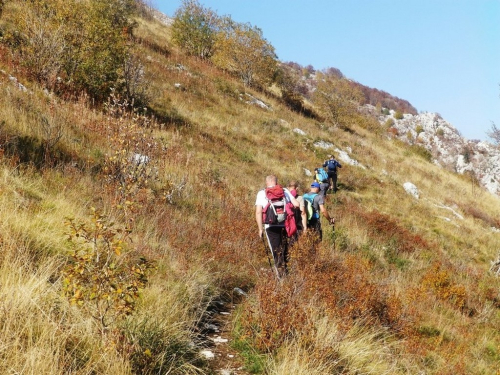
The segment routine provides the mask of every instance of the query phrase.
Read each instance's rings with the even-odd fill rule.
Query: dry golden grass
[[[245,339],[267,354],[265,374],[365,373],[370,374],[482,374],[495,372],[500,356],[499,279],[489,272],[490,262],[499,256],[500,238],[490,227],[498,222],[499,200],[466,180],[427,161],[374,126],[372,121],[353,114],[346,131],[290,112],[275,94],[245,88],[236,79],[200,60],[188,58],[170,42],[168,28],[155,21],[140,19],[136,34],[140,43],[134,47],[143,58],[150,83],[151,110],[157,118],[147,130],[136,132],[124,119],[112,119],[83,96],[71,102],[45,95],[37,85],[24,81],[23,74],[7,54],[0,55],[0,69],[17,77],[31,92],[19,91],[6,74],[0,73],[0,131],[2,155],[0,161],[0,292],[2,373],[77,374],[103,373],[110,374],[140,373],[141,366],[152,371],[161,364],[180,374],[210,373],[192,347],[193,337],[214,297],[231,298],[234,286],[248,290],[247,311],[236,318],[252,333]],[[89,222],[89,207],[101,208],[112,220],[131,229],[132,249],[157,264],[133,314],[102,338],[93,319],[61,296],[60,268],[66,261],[70,245],[66,239],[65,216]],[[292,261],[298,260],[278,291],[268,278],[267,261],[254,223],[253,204],[267,174],[277,174],[281,184],[295,178],[306,188],[311,181],[303,171],[319,165],[331,151],[317,148],[312,144],[320,139],[331,142],[367,168],[344,164],[339,174],[340,192],[327,198],[327,209],[338,219],[334,232],[325,225],[323,242],[315,253],[292,252]],[[116,151],[135,152],[134,148],[121,149],[126,133],[154,146],[149,151],[156,174],[139,188],[110,180],[104,168]],[[63,133],[48,162],[36,150],[49,135],[41,118]],[[276,312],[285,311],[290,324],[285,332],[274,332]],[[402,189],[405,181],[413,182],[421,190],[418,201]],[[246,92],[266,102],[272,111],[247,103]],[[305,136],[293,132],[294,127],[304,130]]]

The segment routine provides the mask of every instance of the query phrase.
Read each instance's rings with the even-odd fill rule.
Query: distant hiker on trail
[[[302,196],[298,194],[299,184],[295,181],[290,181],[288,185],[288,189],[290,192],[296,199],[299,203],[299,207],[294,210],[295,215],[295,219],[297,230],[296,234],[290,238],[289,245],[292,246],[298,239],[303,232],[306,231],[307,225],[307,216],[305,210],[304,200]]]
[[[304,200],[306,201],[305,206],[306,206],[307,220],[307,228],[311,230],[316,231],[318,235],[320,241],[322,238],[322,232],[320,216],[322,214],[328,221],[333,226],[336,220],[330,216],[325,208],[325,204],[323,195],[319,193],[320,188],[320,184],[316,181],[311,184],[311,188],[309,193],[303,195]]]
[[[320,185],[320,194],[324,197],[326,197],[327,192],[329,188],[329,180],[327,172],[322,168],[320,166],[319,168],[315,168],[315,181],[319,183]]]
[[[287,252],[288,250],[287,231],[285,227],[286,217],[286,205],[290,203],[295,207],[299,208],[300,204],[291,194],[289,190],[284,188],[278,184],[276,175],[268,175],[265,180],[266,188],[258,192],[255,204],[255,218],[258,226],[259,236],[264,239],[263,234],[267,240],[267,245],[273,256],[277,276],[279,277],[286,273]]]
[[[327,170],[328,176],[331,181],[330,189],[333,189],[333,192],[336,193],[338,189],[337,188],[337,168],[342,168],[341,164],[336,160],[335,161],[334,155],[328,155],[329,159],[324,162],[323,167],[327,168]]]

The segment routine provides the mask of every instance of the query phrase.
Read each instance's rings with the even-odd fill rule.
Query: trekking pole
[[[263,236],[265,235],[263,232],[262,240],[264,247],[265,252],[269,262],[270,267],[274,270],[275,275],[278,280],[280,279],[278,270],[275,264],[274,265],[272,264],[269,256],[269,252],[267,250],[267,246]],[[271,253],[273,256],[273,264],[274,262],[274,255],[272,250],[269,246],[269,249]]]

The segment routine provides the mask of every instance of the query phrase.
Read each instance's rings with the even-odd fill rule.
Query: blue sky
[[[199,0],[200,4],[215,11],[220,15],[230,15],[236,22],[248,22],[262,29],[264,36],[275,48],[280,61],[293,61],[305,66],[311,64],[317,71],[331,66],[340,69],[345,76],[362,84],[382,90],[409,102],[420,111],[438,112],[468,139],[487,139],[486,132],[491,129],[492,120],[500,128],[500,0],[242,0]],[[159,10],[170,16],[181,6],[182,0],[157,0],[153,2]]]

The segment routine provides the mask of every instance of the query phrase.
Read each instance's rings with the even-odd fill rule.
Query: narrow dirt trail
[[[210,369],[213,371],[213,374],[224,375],[251,375],[248,371],[244,370],[244,361],[235,349],[231,348],[232,340],[231,335],[232,321],[235,311],[237,305],[233,302],[219,302],[214,305],[213,313],[210,320],[204,324],[204,334],[207,346],[200,354],[208,360]]]

